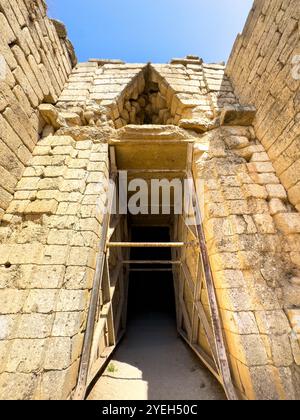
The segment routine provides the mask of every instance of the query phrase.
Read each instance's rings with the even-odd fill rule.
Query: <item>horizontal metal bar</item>
[[[124,260],[123,263],[124,264],[132,265],[131,264],[137,265],[141,264],[142,265],[148,265],[146,264],[153,265],[171,265],[169,264],[176,265],[180,265],[181,263],[181,261],[177,261],[159,260]]]
[[[107,246],[111,248],[115,247],[116,248],[181,248],[187,245],[183,242],[169,242],[165,243],[161,242],[156,243],[150,242],[144,243],[140,242],[109,242],[108,241]]]

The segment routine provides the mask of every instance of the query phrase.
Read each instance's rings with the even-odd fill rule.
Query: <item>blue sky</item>
[[[63,21],[68,28],[69,36],[75,47],[79,61],[86,61],[90,58],[118,58],[128,62],[144,62],[165,63],[176,57],[183,57],[189,54],[199,55],[207,62],[227,61],[229,55],[236,36],[243,28],[245,22],[254,0],[47,0],[50,16]]]

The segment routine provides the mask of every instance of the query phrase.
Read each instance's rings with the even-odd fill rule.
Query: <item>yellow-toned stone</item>
[[[269,203],[270,213],[273,216],[279,213],[283,213],[287,212],[287,209],[285,205],[280,199],[276,198],[272,198]]]
[[[263,186],[262,186],[255,184],[247,184],[243,186],[244,193],[246,198],[250,198],[252,197],[262,199],[267,199],[268,195],[266,188]]]
[[[59,245],[50,245],[45,247],[44,255],[44,264],[51,265],[51,264],[60,265],[64,265],[66,262],[69,254],[69,250],[68,247]]]
[[[25,214],[55,214],[56,211],[58,206],[58,202],[55,200],[36,200],[32,202],[27,206],[26,207],[24,211]]]
[[[274,173],[275,171],[273,165],[270,163],[272,162],[252,162],[254,163],[250,163],[247,165],[249,172],[260,173]]]
[[[272,234],[276,233],[276,231],[273,219],[271,216],[264,214],[260,214],[258,215],[254,215],[253,217],[256,225],[259,232],[265,234]]]
[[[289,309],[288,311],[287,309],[287,314],[294,332],[297,334],[300,334],[300,309]]]
[[[274,219],[277,226],[283,233],[287,234],[300,233],[300,214],[298,213],[287,213],[283,214],[278,214],[274,216]]]
[[[282,185],[280,184],[275,185],[275,184],[273,185],[266,185],[266,188],[269,195],[269,198],[277,198],[282,200],[286,200],[287,199],[287,195],[286,191]]]

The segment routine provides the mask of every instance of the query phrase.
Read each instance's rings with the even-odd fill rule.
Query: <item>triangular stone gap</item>
[[[158,125],[177,125],[184,116],[184,112],[186,105],[182,103],[176,94],[176,91],[172,89],[165,79],[149,64],[127,86],[126,89],[122,92],[117,101],[112,107],[112,112],[114,123],[116,128],[120,128],[130,124],[137,125],[147,125],[151,124]]]
[[[64,124],[93,125],[99,126],[108,125],[114,128],[121,128],[127,125],[174,125],[201,133],[212,129],[229,119],[232,124],[232,114],[237,121],[243,122],[240,117],[236,118],[236,114],[248,112],[249,116],[253,116],[253,110],[241,110],[237,99],[234,94],[229,80],[224,76],[224,64],[205,64],[200,58],[188,56],[187,58],[172,60],[170,64],[128,64],[120,62],[110,62],[99,60],[81,64],[76,67],[56,106],[65,113],[60,119]],[[230,107],[230,114],[224,109]],[[56,114],[55,123],[59,125]],[[78,106],[83,110],[78,112]],[[247,124],[249,119],[247,115]]]

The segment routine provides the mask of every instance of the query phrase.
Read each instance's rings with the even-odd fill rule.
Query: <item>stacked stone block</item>
[[[242,127],[225,127],[212,131],[205,136],[209,144],[209,152],[205,154],[195,146],[196,155],[194,171],[196,176],[205,180],[205,231],[216,288],[235,382],[240,391],[249,399],[299,399],[299,367],[300,343],[299,328],[300,306],[300,266],[298,256],[300,233],[300,215],[294,212],[288,201],[286,192],[279,180],[264,148],[258,141],[252,128]]]
[[[108,174],[108,162],[107,145],[90,141],[75,142],[71,137],[49,136],[38,143],[34,150],[34,155],[17,186],[17,191],[3,219],[0,229],[0,297],[1,305],[0,328],[0,391],[2,399],[68,399],[76,385],[88,307],[90,291],[92,287],[103,214],[103,207],[106,197],[106,182]]]
[[[43,102],[56,103],[75,62],[75,57],[70,43],[65,33],[58,33],[56,27],[61,25],[50,20],[46,15],[46,6],[42,0],[29,1],[21,0],[0,0],[0,25],[1,29],[0,44],[1,62],[4,66],[0,75],[0,215],[1,219],[12,198],[16,184],[21,177],[26,165],[39,138],[43,124],[39,117],[38,105]]]
[[[217,114],[222,111],[223,108],[229,105],[239,105],[239,102],[233,91],[230,79],[225,75],[225,65],[221,64],[203,64],[203,70],[205,82],[214,109]]]
[[[101,60],[92,60],[87,63],[78,64],[74,70],[57,104],[58,108],[78,112],[78,107],[86,113],[86,121],[91,110],[100,106],[108,109],[109,119],[113,122],[112,127],[119,128],[129,124],[160,124],[165,125],[172,124],[184,126],[194,120],[194,128],[199,124],[199,119],[203,124],[203,119],[211,123],[214,119],[218,118],[223,108],[229,105],[239,105],[239,102],[235,96],[229,80],[224,74],[225,66],[221,64],[204,64],[201,59],[196,60],[176,60],[169,65],[152,64],[148,65],[140,64],[111,63]],[[94,118],[90,119],[94,124]]]
[[[299,148],[300,144],[299,133],[300,127],[299,123],[300,99],[299,93],[300,85],[299,60],[300,54],[300,34],[299,30],[300,10],[298,0],[287,0],[265,1],[256,0],[251,11],[243,33],[238,37],[226,70],[233,84],[236,93],[242,102],[254,104],[258,110],[254,125],[258,138],[265,148],[283,185],[287,191],[289,200],[300,211],[300,171]]]

